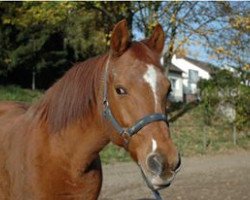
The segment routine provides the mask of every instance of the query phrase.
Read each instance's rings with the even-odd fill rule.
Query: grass
[[[42,92],[37,90],[34,91],[26,89],[21,89],[20,87],[11,85],[6,87],[0,86],[0,100],[3,101],[14,101],[31,102],[36,101],[42,94]]]
[[[131,161],[131,159],[128,153],[123,149],[112,144],[108,144],[101,153],[101,158],[103,163],[107,164],[117,162],[124,162]]]
[[[245,131],[238,134],[237,146],[234,146],[232,140],[232,127],[223,123],[216,123],[216,126],[206,126],[203,122],[202,112],[200,107],[198,106],[189,111],[180,117],[172,123],[170,123],[171,135],[175,143],[183,156],[188,156],[200,154],[211,154],[230,150],[245,149],[250,149],[250,130]],[[18,101],[33,102],[37,100],[44,93],[40,91],[33,91],[26,89],[22,89],[16,86],[12,86],[4,87],[0,86],[0,100],[11,100]],[[101,153],[101,158],[104,163],[111,163],[119,161],[122,162],[131,161],[130,157],[127,152],[120,148],[113,145],[114,144],[108,144]]]
[[[183,156],[190,156],[200,154],[211,154],[228,151],[229,150],[246,149],[250,149],[250,130],[245,130],[245,132],[242,131],[237,133],[237,146],[234,146],[232,136],[233,130],[232,126],[223,122],[219,121],[215,122],[212,126],[208,126],[204,124],[203,119],[201,107],[197,105],[197,107],[185,114],[177,120],[174,123],[170,124],[172,137],[175,143]]]

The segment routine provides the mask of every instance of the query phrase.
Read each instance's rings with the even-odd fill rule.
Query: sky
[[[207,62],[212,64],[216,66],[220,65],[219,64],[218,60],[215,58],[214,57],[212,58],[210,54],[209,55],[204,44],[205,42],[206,41],[201,41],[201,39],[198,40],[197,44],[189,45],[184,45],[187,52],[189,52],[187,56],[195,59],[201,61]],[[137,30],[133,30],[133,33],[135,40],[141,40],[145,38],[144,33],[140,32]],[[199,43],[201,44],[198,44]]]
[[[204,38],[195,36],[191,36],[187,44],[184,45],[184,49],[188,52],[187,56],[201,61],[207,62],[219,67],[225,65],[231,64],[224,59],[219,59],[214,55],[212,56],[209,52],[207,41]],[[222,18],[222,20],[218,20],[218,22],[216,18],[215,22],[209,23],[208,26],[218,30],[222,28],[220,27],[227,26],[231,26],[226,21],[230,18]],[[230,4],[234,6],[240,14],[241,10],[246,9],[244,10],[249,9],[249,14],[250,12],[250,2],[244,2],[244,4],[240,4],[236,1],[237,2],[230,2]],[[144,34],[136,29],[133,30],[133,36],[134,34],[136,40],[140,40],[140,39],[144,38]],[[216,31],[215,33],[212,37],[218,38],[223,37],[227,37],[228,32],[222,32],[222,33],[218,31],[218,34]],[[205,7],[204,9],[208,8],[211,13],[216,12],[215,10],[213,11],[211,7],[210,9],[211,4],[206,4],[206,2],[204,2]],[[194,23],[189,25],[193,26],[194,29],[199,26],[199,23],[192,22]],[[177,36],[177,40],[179,37],[179,41],[183,36],[179,35]],[[185,12],[185,8],[184,11],[182,12]]]

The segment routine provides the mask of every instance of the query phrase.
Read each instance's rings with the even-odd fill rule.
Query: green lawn
[[[250,149],[250,130],[245,130],[238,133],[238,140],[237,146],[234,146],[232,142],[232,127],[226,124],[221,124],[219,123],[215,126],[208,126],[204,125],[202,115],[201,108],[198,106],[188,112],[179,118],[173,123],[170,124],[171,131],[171,135],[175,143],[183,156],[187,156],[201,154],[208,154],[226,151],[230,150],[245,149]],[[6,87],[0,86],[0,100],[9,100],[31,102],[35,101],[42,95],[42,91],[33,91],[26,89],[22,89],[18,87],[14,86],[10,86]],[[118,161],[129,161],[130,159],[129,155],[122,149],[113,145],[114,144],[109,144],[101,153],[101,158],[104,163],[110,163]]]
[[[0,86],[0,99],[1,101],[5,100],[16,101],[28,102],[32,102],[38,99],[42,94],[42,92],[40,91],[34,91],[26,89],[21,89],[20,87],[14,86],[8,86],[6,87]]]
[[[234,146],[232,137],[233,129],[232,125],[226,123],[218,120],[214,122],[212,126],[208,126],[204,124],[203,119],[201,107],[197,106],[192,110],[185,114],[177,120],[174,123],[170,124],[172,137],[175,143],[180,151],[182,155],[187,156],[198,154],[211,154],[223,152],[230,150],[245,149],[250,149],[250,130],[238,130],[237,139],[237,144],[238,145]]]

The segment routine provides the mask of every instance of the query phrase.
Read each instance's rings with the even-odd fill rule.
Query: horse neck
[[[53,135],[50,143],[51,149],[52,154],[59,157],[63,158],[66,162],[70,163],[70,165],[74,172],[85,169],[90,162],[94,161],[98,157],[99,153],[110,141],[106,134],[107,128],[105,124],[98,117],[95,119],[83,119],[69,126],[65,129],[59,134]]]
[[[95,77],[95,84],[101,85],[101,88],[94,87],[95,89],[93,96],[96,97],[94,106],[89,110],[85,111],[86,113],[81,117],[79,113],[73,117],[59,118],[65,116],[59,116],[58,120],[54,120],[58,115],[69,114],[69,113],[63,110],[70,101],[65,102],[65,104],[60,104],[63,99],[60,94],[68,95],[72,94],[70,88],[67,89],[63,88],[66,80],[71,81],[76,81],[69,78],[72,73],[76,77],[73,70],[68,74],[57,83],[46,93],[44,97],[37,105],[32,108],[33,112],[36,117],[37,126],[41,129],[41,134],[45,134],[51,150],[51,154],[55,156],[63,157],[75,166],[80,166],[82,161],[86,160],[89,161],[95,158],[101,150],[109,141],[108,131],[109,127],[103,118],[102,112],[103,108],[102,100],[103,96],[102,88],[103,86],[103,74],[105,66],[106,58],[105,56],[99,58],[96,62],[99,68],[93,71],[93,77]],[[76,100],[81,102],[81,98],[86,97],[87,93]],[[66,124],[61,125],[58,130],[57,124],[62,124],[63,121]],[[73,86],[78,85],[68,82]],[[79,73],[77,66],[74,70],[78,70],[77,73]],[[75,106],[72,103],[69,107]],[[76,112],[78,112],[78,109],[74,108]],[[103,65],[99,64],[103,61]],[[56,113],[55,115],[52,111]],[[75,92],[74,95],[78,92]],[[52,126],[56,125],[56,127]]]

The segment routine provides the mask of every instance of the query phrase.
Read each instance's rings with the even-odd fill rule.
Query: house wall
[[[172,88],[172,92],[170,94],[170,100],[177,102],[183,101],[183,85],[182,78],[181,74],[169,72],[168,74],[168,78],[171,82]],[[175,82],[174,84],[172,83]]]
[[[176,56],[173,56],[172,60],[172,64],[173,64],[182,70],[183,72],[182,77],[183,75],[183,85],[184,93],[197,93],[197,84],[195,83],[189,83],[189,70],[194,70],[198,72],[198,77],[204,79],[210,79],[210,74],[206,71],[191,63],[182,58],[176,58]]]

